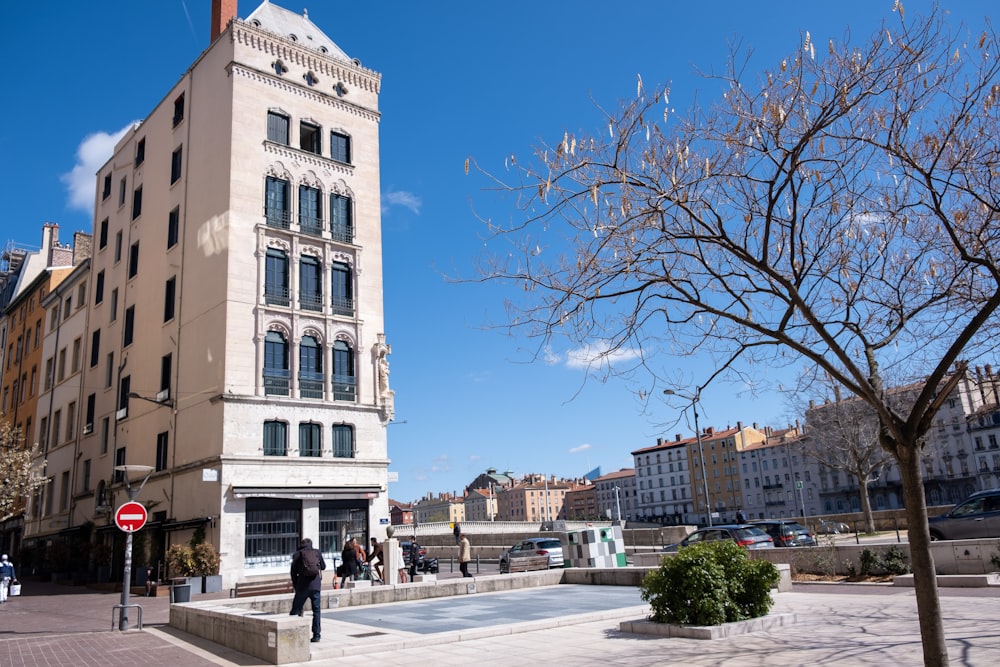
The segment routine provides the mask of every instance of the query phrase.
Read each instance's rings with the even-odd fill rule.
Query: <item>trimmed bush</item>
[[[675,556],[665,558],[658,569],[647,574],[640,587],[642,600],[650,603],[652,610],[651,620],[662,623],[708,626],[760,617],[766,615],[774,603],[769,590],[778,583],[780,575],[776,567],[768,561],[750,559],[746,550],[729,540],[694,545],[683,549]]]

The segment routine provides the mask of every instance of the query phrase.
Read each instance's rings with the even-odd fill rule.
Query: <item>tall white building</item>
[[[347,537],[382,537],[379,519],[388,519],[386,426],[393,416],[383,312],[378,100],[381,76],[346,54],[307,17],[265,1],[241,21],[235,0],[212,0],[212,42],[142,122],[125,135],[97,176],[88,330],[78,405],[83,406],[78,460],[90,462],[89,480],[76,473],[69,527],[96,523],[97,541],[121,541],[110,512],[126,499],[119,465],[146,465],[154,470],[136,499],[149,507],[151,523],[136,565],[156,564],[169,544],[187,542],[197,530],[220,551],[224,587],[253,574],[283,574],[300,537],[311,537],[329,557],[339,552]]]

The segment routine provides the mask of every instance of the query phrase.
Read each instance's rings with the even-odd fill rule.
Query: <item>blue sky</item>
[[[386,329],[398,423],[389,426],[390,469],[400,477],[389,489],[393,499],[412,501],[428,492],[459,491],[485,468],[578,477],[597,465],[607,472],[632,465],[630,451],[654,444],[656,437],[693,433],[678,404],[639,398],[648,383],[587,373],[584,351],[554,346],[535,360],[536,342],[499,332],[507,287],[454,282],[447,277],[472,277],[486,231],[475,215],[500,218],[516,215],[510,202],[491,191],[485,178],[463,170],[466,157],[497,173],[510,155],[526,157],[538,142],[557,143],[564,133],[592,133],[602,128],[598,106],[611,109],[635,94],[639,76],[648,90],[669,81],[671,105],[680,110],[713,97],[712,85],[696,73],[721,69],[732,43],[751,48],[757,71],[797,49],[806,30],[816,44],[843,37],[848,27],[856,37],[871,34],[892,11],[894,0],[842,0],[838,2],[592,2],[364,2],[275,0],[295,12],[307,7],[310,19],[348,54],[382,74],[381,143]],[[93,174],[110,154],[114,135],[149,112],[208,43],[210,0],[38,0],[6,4],[0,35],[7,57],[7,83],[0,127],[0,169],[5,208],[0,217],[0,240],[38,246],[44,221],[59,222],[64,241],[76,230],[92,231]],[[796,417],[786,396],[722,384],[702,393],[701,426],[735,425],[737,421],[783,427]],[[954,22],[978,29],[994,7],[988,0],[940,0]],[[678,375],[698,378],[705,360],[677,359]],[[930,2],[903,2],[906,12],[926,12]],[[244,18],[260,3],[240,0],[239,15]]]

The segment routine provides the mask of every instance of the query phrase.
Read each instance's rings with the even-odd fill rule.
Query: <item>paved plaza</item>
[[[311,645],[312,661],[300,665],[417,664],[445,667],[523,664],[598,665],[844,665],[921,665],[922,661],[913,590],[882,585],[796,584],[793,592],[776,594],[774,612],[795,613],[797,622],[789,627],[722,640],[662,639],[619,632],[619,621],[640,619],[649,612],[634,588],[572,586],[568,585],[323,611],[323,641]],[[143,605],[144,630],[112,631],[112,609],[121,595],[47,583],[25,582],[25,595],[0,606],[0,666],[195,667],[213,665],[240,667],[263,664],[254,659],[167,627],[169,600],[165,597],[132,599]],[[1000,608],[1000,587],[969,589],[942,589],[941,599],[952,665],[985,666],[1000,665],[1000,633],[996,632]]]

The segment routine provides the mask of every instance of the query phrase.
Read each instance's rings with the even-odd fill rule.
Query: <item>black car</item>
[[[776,547],[794,547],[815,546],[817,543],[812,533],[806,528],[793,519],[775,519],[773,520],[762,520],[750,522],[755,526],[759,527],[771,536]]]
[[[978,539],[1000,537],[1000,488],[975,493],[945,514],[929,519],[930,535],[932,540]]]
[[[430,573],[435,574],[439,572],[439,564],[437,558],[428,557],[424,548],[417,543],[416,545],[417,559],[417,570],[423,573]],[[414,543],[407,541],[401,543],[405,565],[408,570],[412,570],[411,565],[411,551]]]

